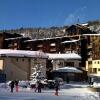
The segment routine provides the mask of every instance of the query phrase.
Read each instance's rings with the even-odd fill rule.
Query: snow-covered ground
[[[48,89],[42,90],[42,93],[36,93],[35,94],[34,89],[26,88],[21,88],[20,86],[19,91],[20,92],[15,92],[15,89],[13,93],[10,92],[10,88],[9,87],[5,87],[5,86],[1,84],[0,87],[0,100],[100,100],[100,98],[98,94],[99,93],[96,93],[92,92],[87,89],[88,85],[84,83],[72,83],[70,84],[66,84],[63,86],[61,86],[61,89],[59,91],[59,96],[56,96],[54,95],[55,91],[51,89],[52,90]]]

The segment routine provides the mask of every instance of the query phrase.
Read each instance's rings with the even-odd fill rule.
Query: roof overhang
[[[22,50],[18,50],[4,49],[0,49],[0,57],[22,57],[35,58],[48,58],[48,54],[47,56],[45,53],[38,51],[34,51]]]
[[[59,60],[62,59],[63,60],[70,59],[68,60],[73,59],[80,60],[81,58],[81,56],[75,53],[67,53],[63,54],[65,53],[61,54],[52,54],[48,53],[47,56],[48,54],[48,59],[55,60]]]
[[[79,41],[80,40],[71,40],[69,41],[60,42],[63,44],[68,43],[75,43]]]
[[[59,68],[53,71],[54,72],[61,72],[74,73],[83,73],[83,71],[78,69],[79,68],[73,67],[66,67],[68,66],[60,68]]]

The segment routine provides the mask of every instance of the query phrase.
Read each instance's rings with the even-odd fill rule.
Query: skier
[[[41,93],[42,84],[40,80],[38,83],[38,93]]]
[[[59,84],[59,83],[56,79],[55,84],[55,95],[58,96]]]
[[[13,93],[14,83],[14,81],[11,81],[10,85],[11,89],[12,94]]]
[[[91,84],[93,87],[94,82],[94,78],[92,76],[91,80]]]
[[[16,92],[18,92],[18,82],[19,84],[18,80],[15,80],[15,82]]]

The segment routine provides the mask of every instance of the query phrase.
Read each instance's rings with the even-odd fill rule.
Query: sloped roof
[[[13,57],[30,57],[35,58],[33,57],[44,58],[48,58],[48,54],[47,56],[45,53],[38,51],[34,51],[22,50],[18,50],[4,49],[0,49],[0,56],[3,57],[1,56],[6,57],[4,56],[10,57],[8,56]]]
[[[66,43],[74,43],[80,41],[78,40],[69,40],[71,41],[66,41],[62,42],[63,44]]]
[[[47,58],[52,60],[55,59],[79,59],[80,61],[81,57],[80,55],[79,57],[79,55],[75,53],[71,53],[59,54],[57,54],[45,53],[38,51],[34,51],[22,50],[18,50],[4,49],[0,49],[0,56],[3,57],[7,56],[8,57],[28,57],[37,58],[35,57],[40,58]]]
[[[83,72],[75,67],[61,67],[63,68],[59,68],[53,71],[56,72],[66,72],[77,73],[81,73]]]
[[[67,53],[63,54],[65,53],[61,54],[52,54],[48,53],[47,55],[50,57],[47,59],[79,59],[80,61],[81,57],[81,56],[75,53]]]

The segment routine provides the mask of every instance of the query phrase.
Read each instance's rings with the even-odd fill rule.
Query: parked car
[[[35,88],[37,80],[38,82],[39,80],[38,79],[34,79],[30,81],[30,86],[31,88]],[[43,88],[47,86],[47,81],[45,79],[41,80],[43,79],[40,80],[42,84],[42,88]]]
[[[29,81],[19,81],[19,84],[17,84],[21,87],[26,88],[30,85]]]

